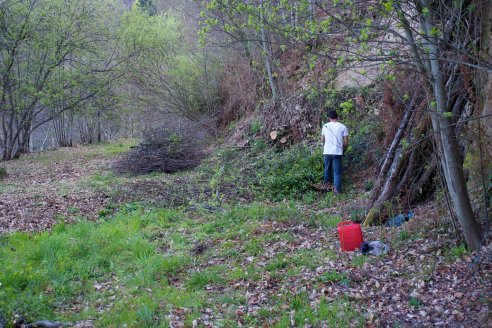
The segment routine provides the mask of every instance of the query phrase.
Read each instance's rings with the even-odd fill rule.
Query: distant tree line
[[[135,136],[142,131],[142,120],[152,121],[153,113],[178,112],[191,116],[213,106],[215,82],[212,77],[215,69],[214,64],[190,42],[185,40],[192,35],[182,24],[177,14],[171,12],[157,13],[155,4],[151,1],[137,1],[133,3],[109,0],[100,2],[88,0],[4,0],[0,4],[0,157],[4,160],[14,159],[33,149],[33,142],[39,149],[50,138],[60,147],[73,146],[76,142],[90,143],[99,141],[114,134],[116,128],[123,130],[124,135]]]

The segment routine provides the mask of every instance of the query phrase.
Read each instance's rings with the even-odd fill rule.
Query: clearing
[[[313,327],[392,326],[407,327],[426,326],[477,327],[491,325],[492,283],[492,251],[489,245],[477,254],[469,254],[463,246],[455,244],[454,230],[430,203],[414,210],[414,218],[400,228],[364,228],[364,240],[381,240],[390,245],[390,253],[379,257],[340,252],[336,224],[349,216],[347,208],[357,208],[365,199],[356,187],[342,196],[314,194],[297,200],[270,202],[252,186],[238,184],[236,178],[247,166],[231,165],[231,170],[220,161],[211,159],[195,170],[172,175],[158,174],[137,177],[113,175],[111,165],[117,156],[129,148],[131,142],[125,142],[72,148],[24,156],[20,160],[2,163],[9,175],[0,183],[0,325],[22,318],[27,322],[46,320],[69,322],[78,327],[241,327]]]

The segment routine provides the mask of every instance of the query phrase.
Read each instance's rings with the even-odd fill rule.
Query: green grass
[[[248,255],[256,256],[264,252],[264,250],[259,240],[255,238],[252,239],[245,243],[244,248],[244,252]]]
[[[362,255],[358,255],[353,257],[352,262],[353,266],[360,268],[361,267],[367,262],[367,256]]]
[[[290,315],[283,315],[274,327],[279,328],[288,327],[292,327],[291,320],[293,320],[296,327],[304,327],[306,324],[318,326],[322,324],[329,327],[364,327],[364,322],[358,313],[353,309],[351,307],[349,302],[343,299],[332,302],[323,300],[315,307],[311,306],[307,295],[305,292],[293,296],[290,302],[290,309],[294,315],[292,319]]]
[[[309,222],[311,226],[316,227],[321,227],[324,229],[332,229],[337,227],[338,223],[342,221],[342,219],[338,216],[331,215],[325,214],[310,214],[309,218]]]
[[[331,271],[324,272],[321,276],[320,274],[319,280],[324,283],[333,283],[340,282],[346,285],[350,285],[350,280],[345,273],[340,273],[336,271],[333,270]]]
[[[408,240],[412,238],[412,234],[408,231],[406,230],[402,230],[398,232],[398,238],[400,241],[404,241]]]
[[[0,238],[0,308],[6,313],[16,313],[31,321],[44,319],[75,322],[79,320],[92,319],[97,327],[113,327],[125,325],[132,327],[153,327],[168,326],[169,308],[186,308],[191,310],[185,321],[190,323],[198,317],[205,307],[216,308],[225,303],[233,308],[224,312],[224,321],[236,326],[234,308],[247,302],[241,291],[228,288],[225,292],[210,295],[209,288],[220,290],[239,282],[256,282],[266,275],[280,281],[301,273],[299,267],[314,268],[335,255],[332,251],[320,252],[309,250],[300,250],[290,254],[280,252],[261,267],[256,260],[245,265],[243,261],[246,256],[264,254],[265,243],[292,242],[296,240],[290,233],[258,229],[269,222],[298,222],[300,213],[287,204],[275,206],[258,204],[232,207],[223,212],[192,216],[178,209],[148,209],[133,202],[120,207],[116,214],[107,220],[96,222],[82,221],[72,225],[57,224],[52,231],[29,235],[25,233],[14,233]],[[348,309],[346,302],[322,303],[314,308],[301,297],[285,300],[292,309],[296,309],[296,323],[306,322],[313,323],[327,322],[336,323],[348,322],[356,318]],[[272,301],[272,309],[263,309],[258,316],[246,319],[254,325],[273,320],[281,327],[286,319]],[[192,251],[199,237],[214,249],[195,256]],[[210,259],[217,258],[227,259],[229,264],[208,265]],[[334,312],[341,311],[347,315],[345,319],[336,317],[327,320]],[[225,238],[234,235],[235,239]],[[336,277],[327,279],[340,280]]]
[[[4,194],[17,192],[21,191],[19,189],[15,184],[11,183],[6,183],[2,182],[0,185],[0,194]]]
[[[106,171],[102,172],[97,172],[93,174],[93,175],[83,179],[79,183],[80,188],[88,188],[92,190],[101,191],[107,193],[114,193],[113,189],[115,185],[124,183],[129,181],[129,177],[121,176],[117,175],[110,171]]]
[[[257,120],[252,121],[250,127],[250,131],[252,134],[256,134],[261,130],[262,126],[262,122],[260,120],[256,119]]]
[[[45,189],[44,184],[37,185],[32,183],[31,179],[27,178],[29,172],[36,171],[46,173],[55,177],[59,168],[67,164],[71,167],[78,167],[72,163],[80,164],[83,167],[87,165],[92,166],[102,160],[112,159],[117,155],[129,150],[136,141],[132,139],[126,139],[116,142],[104,142],[81,147],[63,148],[25,155],[15,162],[16,166],[8,163],[9,177],[16,178],[0,184],[0,193],[8,193],[21,192],[30,193],[41,196],[45,196]],[[75,193],[80,189],[88,189],[107,192],[112,192],[115,185],[128,182],[129,178],[116,176],[109,171],[100,171],[95,173],[90,177],[84,176],[76,180],[69,179],[68,181],[64,179],[50,182],[55,187],[57,195],[64,196]]]
[[[221,272],[225,269],[219,266],[220,267],[214,267],[208,268],[200,272],[194,272],[186,282],[185,284],[189,290],[195,291],[202,290],[206,286],[212,284],[220,285],[224,283],[225,279],[221,276]]]
[[[313,270],[327,262],[328,260],[336,258],[336,254],[335,251],[327,249],[323,250],[324,251],[305,249],[307,250],[300,250],[294,254],[290,260],[296,267],[305,267]]]
[[[22,233],[16,233],[4,238],[0,256],[2,267],[0,274],[0,281],[3,287],[0,291],[0,307],[10,314],[14,311],[32,319],[59,319],[58,311],[63,310],[65,304],[76,301],[81,296],[89,300],[94,300],[100,292],[94,285],[102,284],[113,290],[118,287],[117,293],[121,296],[137,288],[159,288],[167,287],[169,277],[177,274],[189,265],[191,256],[186,252],[177,252],[167,255],[158,254],[158,244],[145,238],[142,230],[158,227],[161,222],[166,222],[166,218],[160,217],[159,212],[144,213],[140,211],[129,215],[117,215],[112,221],[99,223],[83,222],[71,226],[57,225],[52,233],[47,232],[32,236]],[[95,303],[90,304],[89,309],[97,307]]]
[[[455,261],[462,258],[464,256],[468,254],[469,254],[469,252],[466,248],[466,246],[462,244],[451,248],[446,251],[445,254],[446,260],[449,262]]]
[[[116,142],[105,142],[97,143],[77,148],[77,151],[72,151],[73,148],[62,148],[36,153],[26,156],[21,157],[20,160],[29,163],[47,164],[54,163],[61,163],[69,161],[85,159],[92,159],[98,157],[113,158],[118,155],[127,151],[138,142],[134,139],[123,139]]]
[[[411,297],[408,302],[408,304],[412,307],[418,308],[423,306],[422,302],[417,298],[413,297]]]
[[[232,184],[236,187],[239,194],[258,199],[267,199],[277,201],[286,199],[302,200],[305,204],[310,205],[316,202],[319,196],[313,189],[312,185],[322,180],[322,153],[319,147],[313,148],[303,145],[296,145],[290,148],[283,150],[267,147],[264,142],[257,140],[252,142],[252,149],[248,152],[231,151],[226,149],[219,151],[212,157],[204,161],[198,171],[198,176],[211,182],[211,188],[215,190],[223,184]],[[217,174],[220,170],[220,180]]]
[[[122,139],[124,140],[120,140],[117,142],[110,142],[112,143],[106,142],[96,145],[102,147],[103,151],[106,156],[113,157],[128,151],[134,146],[137,144],[137,140],[133,139]]]
[[[103,208],[99,209],[99,222],[90,222],[82,217],[82,209],[75,205],[67,209],[69,215],[76,216],[77,224],[65,225],[62,216],[52,231],[32,234],[18,233],[0,236],[0,309],[11,322],[13,314],[23,315],[29,322],[43,319],[70,322],[91,319],[96,327],[168,327],[171,311],[179,311],[186,325],[191,326],[208,308],[214,311],[213,323],[219,326],[234,327],[238,325],[236,309],[247,305],[249,288],[269,280],[276,281],[282,289],[293,280],[301,279],[305,271],[313,271],[336,257],[336,252],[329,249],[296,248],[296,244],[302,236],[293,227],[303,226],[313,230],[334,228],[341,219],[336,216],[301,210],[304,204],[313,207],[336,203],[339,198],[308,191],[309,185],[297,186],[296,181],[304,178],[295,171],[311,164],[315,157],[303,158],[308,152],[307,147],[286,152],[278,158],[274,150],[246,153],[225,151],[217,162],[212,158],[196,171],[167,176],[170,193],[177,193],[179,186],[173,186],[174,177],[193,180],[203,192],[198,199],[189,198],[189,204],[197,204],[198,210],[191,210],[189,206],[161,208],[151,207],[141,200],[118,205],[113,199]],[[300,327],[306,323],[316,326],[324,324],[334,326],[359,324],[361,315],[350,311],[349,302],[343,298],[332,302],[310,303],[304,294],[285,292],[278,296],[273,295],[255,315],[244,315],[244,326],[290,326],[289,311],[295,310],[295,324]],[[117,175],[103,169],[75,182],[60,183],[58,193],[71,194],[78,188],[101,191],[114,196],[118,186],[136,182],[135,178]],[[129,149],[131,141],[119,143],[103,143],[83,148],[82,158],[111,158]],[[75,155],[63,150],[25,158],[39,164],[50,164],[74,159]],[[343,283],[348,279],[342,274],[313,277],[311,283],[315,286],[330,283]],[[251,197],[249,204],[227,199],[224,189],[227,184],[234,185],[241,196]],[[241,161],[252,163],[258,174],[238,174]],[[264,180],[272,170],[266,166],[270,161],[277,161],[273,169],[287,174],[277,179]],[[290,186],[285,195],[267,196],[265,190],[269,185],[279,189]],[[213,212],[199,209],[202,203],[212,204],[221,209]],[[217,191],[221,197],[212,199],[205,194],[207,189]],[[317,165],[307,173],[313,180],[319,169]],[[160,175],[138,176],[138,181],[154,179]],[[285,197],[288,201],[274,204],[265,198],[280,199]],[[299,159],[303,162],[292,171],[290,166]],[[221,161],[227,157],[233,161]],[[276,253],[269,252],[273,246]]]

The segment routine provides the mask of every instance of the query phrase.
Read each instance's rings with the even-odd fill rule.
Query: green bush
[[[342,123],[346,123],[349,130],[349,147],[344,156],[343,163],[349,172],[358,172],[368,169],[373,163],[373,158],[381,158],[383,149],[378,142],[378,138],[376,136],[377,131],[382,129],[380,125],[378,125],[376,121],[370,119],[358,120],[352,120],[348,119]],[[366,183],[366,189],[372,189],[372,185]]]
[[[324,107],[337,110],[340,122],[346,125],[349,131],[349,146],[344,154],[343,163],[345,173],[356,174],[361,171],[368,169],[373,163],[375,159],[380,159],[386,151],[380,141],[384,138],[384,128],[381,124],[380,119],[370,113],[377,108],[379,103],[378,98],[373,96],[379,92],[377,88],[369,87],[356,88],[346,88],[336,91],[335,90],[325,95]],[[361,96],[368,101],[363,106],[358,106],[354,100],[357,96]],[[327,113],[323,113],[322,122],[328,122]]]
[[[250,127],[250,131],[252,134],[256,134],[259,133],[262,127],[262,124],[260,120],[256,119],[252,121]]]
[[[1,167],[0,168],[0,180],[4,179],[7,175],[7,170],[5,168]]]
[[[257,172],[259,185],[265,196],[273,200],[278,201],[287,198],[301,198],[304,194],[312,189],[312,184],[322,181],[323,171],[322,150],[320,147],[314,150],[304,145],[297,145],[279,154],[273,154],[270,159],[265,159],[264,163],[258,164],[262,166]]]

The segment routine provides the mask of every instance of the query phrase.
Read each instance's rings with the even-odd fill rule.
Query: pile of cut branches
[[[173,126],[171,125],[150,130],[145,135],[143,141],[124,156],[113,167],[115,172],[121,174],[131,174],[136,175],[157,172],[172,173],[191,168],[196,167],[206,155],[206,151],[210,138],[207,132],[192,122],[178,122]]]

